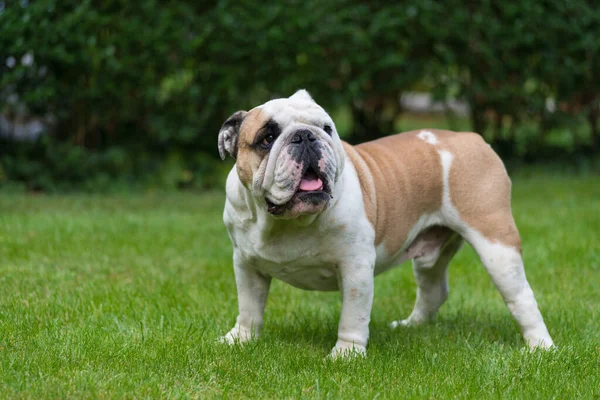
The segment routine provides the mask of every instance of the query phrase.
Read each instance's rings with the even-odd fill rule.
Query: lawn
[[[386,323],[410,314],[416,289],[409,264],[377,277],[368,358],[334,362],[325,358],[335,341],[340,304],[339,293],[305,292],[274,281],[266,313],[263,334],[259,341],[242,347],[229,348],[214,341],[232,327],[237,309],[230,245],[221,220],[223,197],[221,193],[88,196],[0,195],[0,393],[2,398],[241,398],[561,398],[600,398],[600,178],[552,177],[548,174],[514,179],[514,212],[522,234],[526,270],[549,329],[558,347],[557,351],[528,353],[509,313],[471,248],[466,246],[454,260],[450,270],[450,297],[434,323],[420,328],[390,331]]]

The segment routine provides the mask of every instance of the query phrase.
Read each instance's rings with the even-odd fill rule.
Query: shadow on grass
[[[328,351],[333,347],[337,339],[337,319],[323,315],[321,316],[312,318],[304,317],[295,317],[288,319],[279,319],[266,327],[264,333],[269,340],[277,341],[282,343],[296,345],[303,347],[312,347]]]
[[[517,349],[525,346],[518,327],[509,315],[497,314],[484,314],[464,313],[459,315],[439,316],[432,322],[416,327],[399,327],[395,329],[388,328],[388,321],[376,320],[371,322],[369,347],[382,347],[392,346],[407,347],[439,345],[445,347],[453,344],[457,346],[473,348],[490,345]],[[322,315],[314,316],[297,316],[286,319],[281,317],[266,324],[263,334],[263,339],[289,345],[314,348],[328,351],[334,346],[337,339],[337,317]]]
[[[389,328],[385,321],[378,321],[372,322],[370,327],[371,335],[370,345],[379,345],[384,346],[388,343],[395,342],[400,345],[415,346],[413,345],[442,343],[446,345],[453,343],[459,346],[476,347],[490,345],[495,345],[519,348],[525,345],[517,325],[509,315],[493,314],[463,314],[457,315],[439,316],[433,321],[417,327],[398,327],[394,329]]]

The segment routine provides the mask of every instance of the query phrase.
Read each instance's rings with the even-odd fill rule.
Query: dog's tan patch
[[[417,137],[419,132],[409,132],[402,134],[389,136],[353,147],[344,142],[344,148],[357,172],[362,188],[366,214],[376,233],[375,246],[384,243],[387,252],[394,253],[404,245],[411,229],[423,214],[437,211],[442,205],[442,168],[440,159],[435,146]]]
[[[460,133],[446,140],[444,146],[455,155],[449,173],[450,199],[463,221],[484,235],[487,239],[507,245],[521,251],[521,241],[511,212],[511,181],[500,158],[483,139],[480,135],[473,133]]]
[[[366,215],[371,225],[375,228],[377,219],[376,216],[377,204],[376,189],[374,181],[369,167],[359,153],[355,149],[354,147],[346,142],[342,142],[343,147],[350,162],[355,168],[361,187]],[[379,243],[379,242],[376,237],[376,242]]]
[[[238,140],[238,150],[236,162],[237,169],[240,180],[247,189],[252,185],[252,178],[259,167],[262,160],[267,154],[261,154],[251,147],[257,135],[261,129],[269,120],[270,116],[260,108],[256,108],[249,111],[245,117],[240,129]]]
[[[387,251],[392,254],[399,250],[405,243],[410,231],[422,215],[433,213],[441,209],[443,192],[443,170],[440,156],[445,151],[453,156],[448,177],[449,198],[465,223],[482,233],[486,238],[520,249],[520,238],[511,213],[510,202],[511,183],[501,160],[484,140],[476,133],[438,130],[408,132],[386,137],[355,146],[344,143],[346,154],[356,170],[361,186],[366,214],[376,233],[375,245],[384,244]]]

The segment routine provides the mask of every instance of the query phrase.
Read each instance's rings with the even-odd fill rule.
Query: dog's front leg
[[[338,282],[342,298],[342,308],[338,331],[338,340],[330,355],[336,357],[357,354],[366,354],[366,349],[369,333],[369,324],[374,292],[374,285],[373,262],[362,262],[358,260],[348,260],[340,265],[339,271]]]
[[[252,267],[245,263],[241,256],[236,252],[234,255],[234,269],[238,295],[238,300],[239,314],[236,320],[235,326],[224,336],[219,339],[222,341],[230,344],[237,343],[242,343],[258,337],[263,324],[263,318],[264,310],[268,295],[271,278],[261,274]]]

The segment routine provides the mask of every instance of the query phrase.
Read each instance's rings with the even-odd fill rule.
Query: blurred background
[[[202,1],[112,0],[102,1],[0,0],[0,191],[105,191],[137,189],[205,189],[224,186],[224,175],[234,161],[219,162],[216,143],[219,126],[234,110],[249,109],[274,97],[290,96],[297,88],[306,88],[333,116],[342,138],[354,144],[400,131],[427,127],[475,131],[483,135],[513,171],[542,169],[551,173],[590,174],[600,170],[600,7],[596,0],[448,1],[419,0],[398,2],[333,0],[327,1]]]

